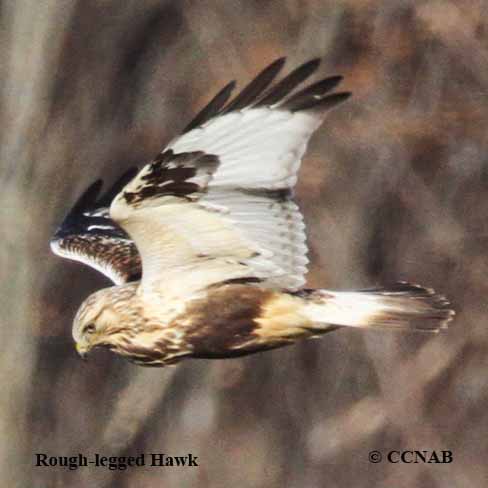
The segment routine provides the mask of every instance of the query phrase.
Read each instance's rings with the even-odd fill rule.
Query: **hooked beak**
[[[79,343],[76,343],[75,348],[76,346],[76,350],[81,359],[86,360],[89,352],[89,348],[86,346]]]

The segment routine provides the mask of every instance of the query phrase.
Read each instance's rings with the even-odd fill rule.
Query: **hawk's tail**
[[[324,290],[303,290],[299,294],[308,302],[304,311],[308,319],[317,324],[366,328],[386,328],[402,330],[414,330],[436,332],[446,327],[456,312],[448,308],[449,302],[442,296],[429,289],[407,283],[401,282],[388,287],[354,291],[340,292]]]

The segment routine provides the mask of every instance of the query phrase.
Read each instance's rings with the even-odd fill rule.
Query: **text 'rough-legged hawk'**
[[[406,283],[398,283],[390,287],[345,292],[303,288],[307,264],[304,222],[292,194],[301,160],[311,135],[321,124],[327,111],[349,97],[347,92],[331,93],[341,80],[340,75],[303,85],[319,66],[319,60],[308,61],[275,83],[275,79],[283,66],[285,59],[278,59],[263,71],[230,102],[234,81],[224,87],[194,119],[155,159],[140,170],[130,169],[101,197],[101,180],[90,186],[74,206],[51,241],[52,250],[59,255],[91,265],[112,279],[116,285],[91,294],[81,306],[74,320],[73,334],[78,352],[84,357],[95,346],[104,346],[138,364],[149,366],[163,366],[187,358],[229,358],[280,347],[342,327],[405,329],[435,332],[446,326],[453,314],[444,298],[429,289]]]

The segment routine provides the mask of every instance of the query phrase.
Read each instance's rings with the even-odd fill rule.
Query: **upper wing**
[[[277,83],[271,84],[284,64],[284,59],[279,59],[264,70],[232,101],[227,103],[234,83],[228,84],[167,148],[141,171],[115,198],[110,209],[111,216],[134,238],[143,260],[143,285],[165,286],[175,294],[187,293],[211,284],[232,279],[251,278],[262,280],[266,285],[296,288],[304,284],[307,260],[303,219],[291,196],[300,162],[309,139],[324,117],[324,111],[349,97],[349,93],[328,94],[342,79],[338,76],[324,79],[299,90],[298,86],[318,68],[319,60],[313,60],[301,66]]]
[[[138,173],[135,168],[127,171],[102,197],[98,198],[102,185],[102,180],[95,181],[80,197],[66,217],[50,241],[52,251],[57,255],[84,263],[96,269],[108,277],[117,284],[140,279],[141,273],[141,260],[135,245],[125,231],[110,218],[108,207],[116,194]]]

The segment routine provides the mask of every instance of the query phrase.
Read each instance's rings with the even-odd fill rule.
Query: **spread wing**
[[[260,280],[263,285],[294,289],[304,285],[307,261],[303,218],[292,198],[291,191],[296,182],[298,169],[309,139],[323,120],[325,111],[349,97],[349,93],[328,94],[342,79],[338,76],[330,77],[301,88],[302,83],[317,69],[320,60],[313,60],[301,66],[277,83],[272,83],[285,63],[280,58],[264,70],[232,101],[228,102],[234,83],[227,84],[166,149],[140,171],[115,198],[109,213],[135,240],[143,261],[143,286],[162,287],[178,295],[185,294],[222,281],[245,279]]]
[[[137,169],[133,168],[127,171],[102,197],[98,198],[103,185],[101,180],[94,182],[81,196],[70,211],[50,241],[52,251],[59,256],[84,263],[98,270],[117,284],[140,279],[141,273],[141,262],[139,254],[134,243],[124,230],[112,220],[109,214],[109,207],[114,197],[137,173]]]

